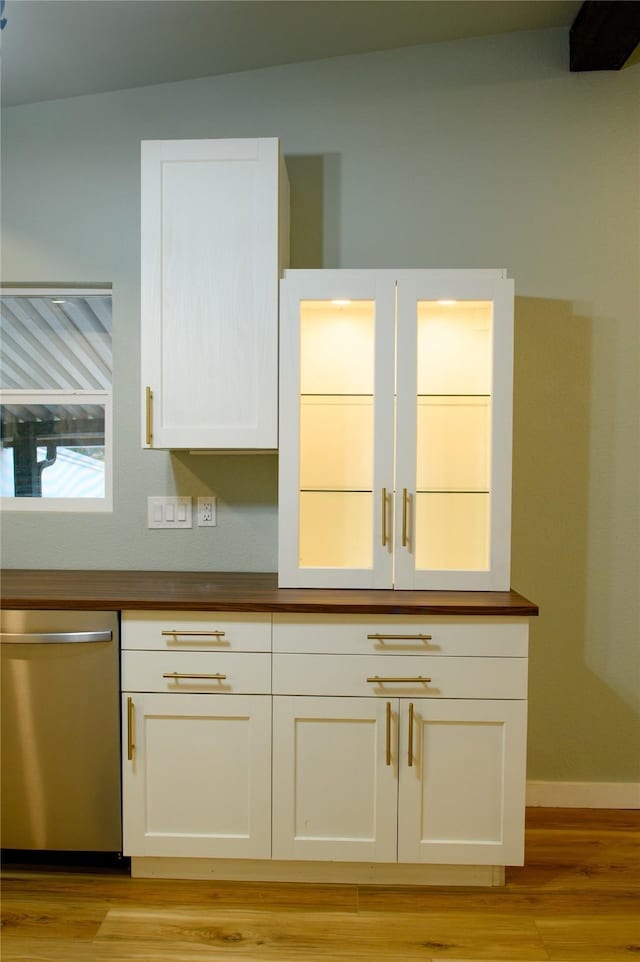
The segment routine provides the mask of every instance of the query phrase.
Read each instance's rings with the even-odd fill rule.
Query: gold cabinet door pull
[[[129,696],[127,699],[127,758],[129,761],[133,760],[135,748],[134,737],[134,722],[135,718],[134,711],[134,705],[133,698]]]
[[[408,720],[408,766],[413,767],[413,739],[414,717],[414,707],[413,703],[409,703]]]
[[[408,504],[409,497],[407,488],[403,488],[402,513],[402,546],[406,548],[408,543],[407,526]]]
[[[431,682],[431,678],[422,676],[400,677],[384,677],[376,675],[366,678],[367,683],[374,683],[378,684],[391,683],[416,683],[427,684]]]
[[[367,640],[374,640],[382,642],[389,640],[415,640],[428,642],[432,640],[432,635],[426,634],[388,634],[372,633],[367,635]]]
[[[382,534],[381,538],[383,547],[386,547],[388,541],[387,522],[387,505],[388,497],[387,490],[384,486],[382,489],[382,501],[381,505],[382,515],[382,523],[381,528]]]
[[[176,680],[180,679],[209,680],[226,680],[228,675],[219,673],[204,674],[188,673],[170,672],[168,673],[163,673],[162,677],[166,679],[172,679]]]
[[[151,446],[153,442],[153,391],[148,385],[146,388],[146,444]]]
[[[391,766],[391,722],[392,716],[391,707],[391,703],[387,701],[386,706],[386,765]]]
[[[385,547],[387,542],[386,521],[386,507],[387,493],[386,488],[382,487],[382,523],[381,527],[382,535],[382,546]]]

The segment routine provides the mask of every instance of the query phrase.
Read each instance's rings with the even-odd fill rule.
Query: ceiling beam
[[[619,70],[633,52],[640,41],[640,3],[635,0],[587,0],[582,5],[570,29],[570,71]]]

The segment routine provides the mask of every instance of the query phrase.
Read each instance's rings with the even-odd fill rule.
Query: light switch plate
[[[165,497],[149,496],[148,501],[148,528],[177,529],[192,528],[192,497]]]

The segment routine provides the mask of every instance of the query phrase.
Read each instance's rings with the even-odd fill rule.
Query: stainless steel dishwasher
[[[119,638],[117,613],[93,611],[27,611],[7,610],[0,612],[1,684],[1,843],[3,850],[19,850],[69,852],[121,852],[121,791],[119,697]]]

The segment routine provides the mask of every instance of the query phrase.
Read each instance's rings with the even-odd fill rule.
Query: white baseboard
[[[533,807],[588,808],[633,809],[640,808],[640,783],[580,782],[527,781],[526,790],[526,805]]]

